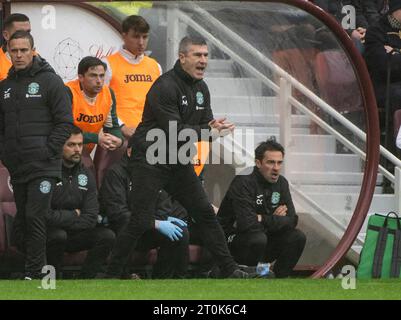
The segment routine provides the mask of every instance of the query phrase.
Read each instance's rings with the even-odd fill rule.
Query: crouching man
[[[234,178],[223,200],[218,213],[218,218],[227,236],[230,250],[237,263],[254,266],[261,262],[271,262],[275,261],[274,270],[276,277],[288,277],[302,254],[306,240],[304,233],[296,228],[298,220],[289,189],[288,181],[280,174],[284,157],[284,148],[274,140],[269,140],[260,144],[255,151],[255,166],[251,175],[239,175]]]
[[[64,252],[78,252],[84,250],[89,250],[79,277],[83,278],[94,278],[101,270],[102,265],[106,263],[107,258],[114,244],[115,238],[114,232],[106,228],[97,226],[99,207],[95,180],[91,172],[81,165],[81,158],[83,146],[83,135],[81,129],[74,127],[69,138],[65,143],[63,148],[62,179],[55,187],[51,204],[51,209],[47,216],[47,226],[48,230],[47,243],[47,263],[54,266],[58,275],[61,271]]]

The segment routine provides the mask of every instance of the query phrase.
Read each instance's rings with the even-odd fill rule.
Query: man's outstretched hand
[[[226,121],[226,118],[220,118],[218,119],[214,119],[208,123],[211,128],[213,138],[222,137],[234,131],[235,127],[233,123]]]

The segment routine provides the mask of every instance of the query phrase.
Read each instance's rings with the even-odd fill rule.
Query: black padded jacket
[[[9,171],[13,182],[24,183],[39,177],[48,177],[61,178],[61,157],[63,144],[69,137],[72,124],[71,104],[68,98],[63,82],[46,61],[39,57],[35,56],[31,67],[23,70],[17,71],[12,67],[9,72],[8,77],[0,83],[0,159]]]
[[[182,69],[179,59],[173,69],[159,77],[153,85],[147,95],[142,120],[131,139],[133,150],[135,150],[133,158],[138,157],[144,157],[148,147],[155,143],[152,141],[146,141],[146,135],[153,129],[161,129],[164,133],[168,144],[169,140],[169,130],[174,121],[177,126],[173,133],[179,135],[181,131],[188,129],[192,129],[197,135],[198,140],[201,140],[201,130],[203,129],[207,133],[211,130],[208,124],[213,118],[213,114],[210,105],[210,95],[209,90],[206,84],[203,80],[195,80],[187,73]],[[187,141],[180,141],[177,146],[178,148]],[[173,138],[175,144],[178,138]]]
[[[220,206],[217,216],[227,236],[238,233],[243,233],[263,231],[269,234],[273,234],[296,227],[298,220],[290,193],[288,181],[281,175],[276,183],[269,183],[260,173],[256,166],[250,175],[239,175],[234,178]],[[279,216],[273,215],[276,208],[281,205],[286,205],[288,209],[286,216]],[[257,215],[262,215],[262,222],[258,222]]]
[[[62,167],[62,180],[56,184],[52,197],[51,207],[46,218],[48,227],[53,228],[60,228],[69,231],[81,231],[94,228],[98,222],[99,206],[97,196],[97,192],[96,183],[93,174],[80,163],[71,168]],[[76,209],[80,209],[80,215],[77,214]]]

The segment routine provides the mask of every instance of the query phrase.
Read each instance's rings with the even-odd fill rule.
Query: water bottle
[[[256,273],[260,276],[267,276],[269,274],[270,270],[270,263],[259,262],[257,265],[256,269]]]

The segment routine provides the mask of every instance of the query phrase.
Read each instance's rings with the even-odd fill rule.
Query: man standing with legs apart
[[[131,156],[129,164],[132,181],[137,181],[140,187],[132,193],[131,200],[132,214],[128,225],[118,237],[108,269],[108,277],[115,278],[120,277],[127,262],[130,253],[136,246],[138,239],[148,230],[154,228],[154,215],[157,195],[160,189],[164,189],[179,201],[199,226],[204,236],[204,244],[212,254],[221,270],[222,277],[239,278],[247,278],[248,274],[240,270],[230,254],[225,240],[223,231],[217,220],[213,209],[207,197],[191,163],[185,164],[178,157],[178,151],[186,142],[177,140],[178,135],[187,133],[191,131],[200,141],[202,129],[216,136],[233,131],[235,126],[222,119],[214,120],[210,104],[210,96],[208,88],[203,79],[208,60],[208,48],[204,39],[186,37],[180,41],[179,52],[179,59],[172,70],[161,76],[152,87],[147,96],[142,120],[132,138],[134,152]],[[161,156],[169,160],[167,164],[158,162],[152,165],[154,159],[149,155],[148,148],[153,144],[146,136],[156,132],[164,132],[167,141],[172,140],[172,144],[176,144],[177,150],[171,145],[164,146],[170,153],[164,152]],[[172,127],[175,127],[175,132],[170,132]],[[160,147],[159,154],[163,153]]]
[[[0,83],[0,159],[7,168],[11,177],[17,209],[17,213],[14,225],[20,247],[25,250],[25,269],[26,279],[40,278],[42,268],[46,263],[46,231],[45,216],[49,210],[53,190],[56,180],[61,178],[61,161],[62,147],[69,136],[72,124],[71,106],[63,82],[46,61],[34,55],[34,42],[32,36],[27,31],[16,31],[9,40],[9,50],[13,66],[10,70],[7,79]]]

